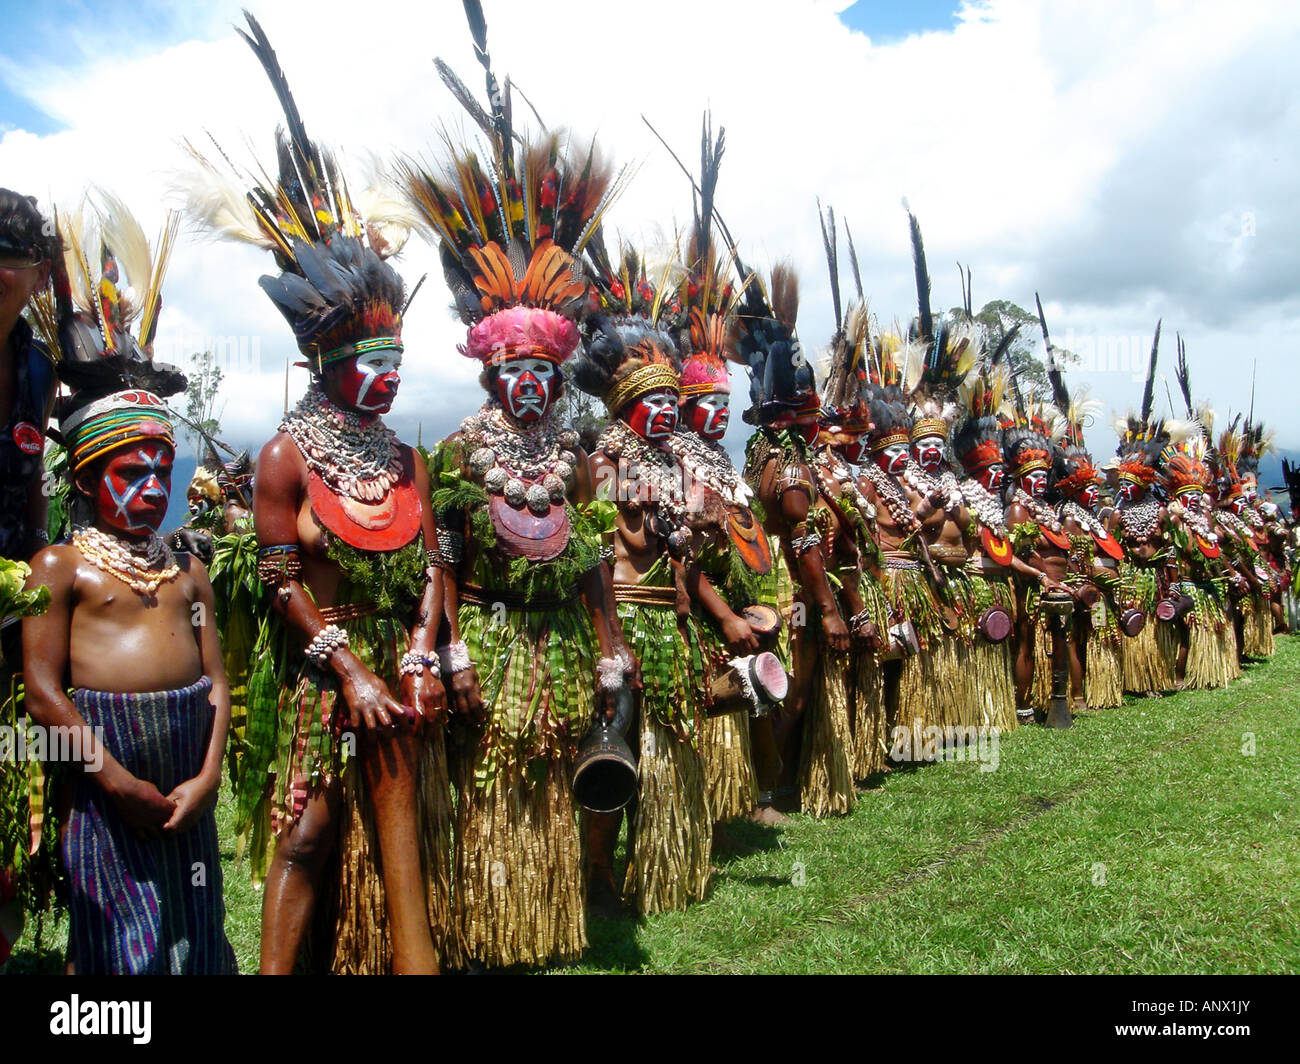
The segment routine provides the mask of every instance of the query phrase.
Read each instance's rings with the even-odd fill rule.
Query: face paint
[[[188,506],[191,516],[197,517],[208,511],[212,505],[206,497],[201,495],[193,495],[188,497]]]
[[[1005,482],[1005,468],[1002,462],[995,462],[981,469],[976,476],[976,480],[987,490],[994,493],[1001,490]]]
[[[937,472],[943,463],[943,438],[936,435],[923,437],[912,443],[912,455],[915,461],[927,472]]]
[[[678,417],[677,397],[672,391],[662,389],[645,394],[628,408],[625,417],[628,426],[638,435],[644,438],[657,440],[669,437],[676,430]]]
[[[1244,477],[1242,482],[1243,494],[1248,505],[1252,505],[1256,502],[1257,496],[1257,481],[1253,476]]]
[[[1086,509],[1091,510],[1095,507],[1099,498],[1099,488],[1095,485],[1088,485],[1079,492],[1077,497],[1079,505]]]
[[[512,417],[524,423],[532,423],[542,419],[551,404],[553,387],[557,368],[553,363],[541,358],[519,358],[498,363],[495,387],[498,400]]]
[[[1230,500],[1229,507],[1234,514],[1240,516],[1246,508],[1247,502],[1244,496],[1238,496]]]
[[[392,349],[383,349],[352,357],[341,362],[335,378],[340,404],[346,408],[365,414],[380,414],[388,412],[394,401],[400,382],[399,368],[401,363],[401,353]]]
[[[1039,498],[1044,495],[1047,485],[1047,471],[1038,470],[1020,477],[1020,487],[1032,498]]]
[[[1144,492],[1143,486],[1137,483],[1130,481],[1122,481],[1119,486],[1118,491],[1119,498],[1125,502],[1131,504],[1140,501]]]
[[[885,472],[892,475],[900,475],[906,466],[909,455],[908,445],[903,443],[891,445],[876,453],[875,458],[876,464]]]
[[[1204,498],[1202,491],[1190,491],[1179,496],[1179,500],[1184,507],[1196,511],[1200,511]]]
[[[863,439],[859,438],[838,446],[836,450],[844,460],[852,464],[862,464],[867,445]]]
[[[702,437],[715,442],[721,440],[725,434],[729,421],[729,394],[714,392],[699,396],[687,404],[685,411],[688,424],[691,430]]]
[[[100,519],[116,530],[138,535],[157,530],[166,515],[170,491],[174,450],[165,441],[151,441],[129,447],[109,458],[103,467],[96,497]]]
[[[817,417],[812,417],[805,420],[801,420],[797,421],[795,427],[797,432],[801,434],[807,444],[812,445],[816,439],[821,427]]]

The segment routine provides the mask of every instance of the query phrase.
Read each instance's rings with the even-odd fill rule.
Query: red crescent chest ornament
[[[1092,533],[1092,537],[1099,548],[1114,560],[1123,560],[1124,554],[1121,544],[1103,528],[1102,534]]]
[[[1059,549],[1068,551],[1071,546],[1070,540],[1065,534],[1054,531],[1044,525],[1039,526],[1042,537]]]
[[[1014,554],[1012,545],[1008,539],[996,535],[986,526],[981,526],[980,531],[981,544],[985,555],[1001,566],[1010,566]]]
[[[1221,551],[1220,545],[1216,542],[1212,542],[1196,534],[1195,538],[1197,546],[1201,552],[1206,558],[1212,559],[1219,558]]]
[[[727,510],[727,529],[730,540],[747,567],[759,575],[766,575],[772,571],[773,561],[770,545],[762,528],[755,519],[751,510],[744,506],[729,506]]]
[[[404,475],[378,503],[365,503],[337,494],[314,472],[308,472],[308,495],[313,510],[323,526],[351,546],[368,551],[390,551],[408,545],[421,531],[421,504],[419,495],[410,476]]]
[[[489,505],[489,515],[498,539],[498,549],[508,557],[521,557],[534,561],[548,561],[560,555],[567,546],[570,535],[570,522],[565,505],[551,503],[545,514],[536,514],[526,507],[515,509],[502,496],[492,495]]]

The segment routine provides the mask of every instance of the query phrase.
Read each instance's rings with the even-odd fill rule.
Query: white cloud
[[[494,66],[520,84],[547,121],[597,135],[617,160],[640,162],[638,177],[610,216],[614,226],[633,235],[690,218],[689,186],[640,120],[643,112],[690,163],[704,106],[728,132],[718,205],[753,265],[791,257],[803,281],[802,336],[814,348],[831,333],[830,305],[813,197],[819,196],[852,224],[871,306],[885,324],[913,313],[910,256],[900,196],[907,195],[924,228],[937,306],[958,304],[955,260],[972,264],[976,303],[1000,297],[1031,307],[1035,288],[1042,291],[1055,338],[1092,338],[1097,348],[1149,333],[1162,315],[1169,335],[1177,328],[1188,338],[1194,383],[1222,409],[1249,402],[1249,361],[1259,361],[1257,409],[1292,447],[1290,364],[1300,338],[1299,229],[1292,204],[1300,117],[1290,65],[1300,13],[1290,4],[1136,3],[1054,4],[1002,0],[966,7],[955,28],[879,46],[837,21],[838,2],[707,3],[667,0],[643,10],[588,0],[551,6],[486,1]],[[156,229],[179,139],[211,133],[240,159],[250,146],[266,161],[278,112],[266,78],[228,24],[240,21],[236,4],[189,16],[184,43],[152,48],[138,39],[128,60],[107,57],[71,67],[4,68],[3,75],[68,128],[42,138],[14,129],[0,136],[0,170],[7,185],[67,202],[91,180],[115,189]],[[482,84],[458,4],[371,3],[324,3],[258,5],[313,137],[347,150],[350,159],[430,151],[440,122],[463,129],[462,116],[432,70],[432,55],[442,54],[476,92]],[[255,282],[272,263],[257,251],[187,239],[176,251],[159,346],[180,352],[214,337],[234,346],[225,427],[240,443],[256,445],[269,436],[283,406],[285,360],[294,356],[288,331]],[[403,389],[392,420],[406,436],[447,432],[479,402],[475,368],[454,351],[464,332],[448,312],[435,253],[415,238],[399,262],[409,284],[431,273],[407,321]],[[1135,402],[1138,387],[1124,371],[1075,374],[1111,407]],[[1104,455],[1114,438],[1099,425],[1093,447]],[[738,445],[747,429],[735,418],[730,442]],[[240,352],[256,350],[257,365],[239,363]]]

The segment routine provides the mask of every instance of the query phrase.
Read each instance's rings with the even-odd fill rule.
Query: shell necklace
[[[102,571],[118,579],[143,596],[150,597],[154,595],[158,587],[176,578],[180,571],[171,549],[153,532],[141,544],[125,541],[92,526],[76,531],[72,538],[73,544],[85,558]]]
[[[334,492],[360,502],[372,504],[381,502],[402,476],[401,449],[395,434],[377,417],[367,417],[335,407],[314,381],[297,405],[280,423],[279,428],[294,440],[311,470]]]
[[[518,510],[526,504],[533,513],[546,514],[552,504],[563,504],[576,479],[578,435],[574,430],[557,427],[548,414],[533,425],[525,426],[508,417],[499,405],[488,403],[477,413],[464,419],[461,426],[471,474],[490,494],[503,496],[507,503]]]

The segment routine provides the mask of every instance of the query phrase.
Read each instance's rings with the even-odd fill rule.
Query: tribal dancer
[[[1289,631],[1282,604],[1284,575],[1288,572],[1285,560],[1286,530],[1276,504],[1258,499],[1258,467],[1262,457],[1274,451],[1274,433],[1253,420],[1253,410],[1243,429],[1243,442],[1238,467],[1241,476],[1245,507],[1240,516],[1254,530],[1256,541],[1272,574],[1270,600],[1273,632],[1285,633]]]
[[[726,278],[730,267],[716,254],[712,229],[712,208],[720,160],[724,149],[724,130],[714,140],[707,115],[702,134],[701,186],[687,258],[687,270],[677,293],[687,324],[679,336],[687,353],[682,368],[678,428],[667,444],[679,460],[688,484],[700,495],[692,516],[692,554],[707,580],[692,587],[692,601],[700,619],[708,670],[714,678],[734,663],[737,669],[748,669],[749,657],[760,648],[759,637],[745,615],[755,604],[775,608],[776,591],[772,552],[765,532],[752,508],[752,493],[721,443],[730,419],[730,385],[727,361],[739,361],[736,330],[736,294]],[[743,815],[768,825],[785,820],[770,804],[776,753],[772,736],[771,707],[756,694],[748,710],[710,715],[704,722],[701,736],[710,811],[715,821],[715,846],[722,841],[721,822]],[[765,801],[760,804],[753,753],[756,748],[763,768]]]
[[[460,574],[459,641],[447,647],[455,701],[469,715],[453,729],[453,771],[457,786],[455,922],[464,961],[490,965],[541,964],[575,959],[587,945],[582,843],[570,779],[577,745],[597,712],[611,714],[619,692],[635,678],[635,666],[611,612],[599,537],[607,523],[594,498],[589,463],[576,434],[554,415],[566,382],[561,368],[579,346],[579,321],[592,292],[576,261],[616,187],[594,150],[550,133],[516,151],[508,109],[489,67],[491,165],[485,169],[469,151],[457,151],[438,176],[404,165],[405,193],[439,243],[445,277],[469,336],[460,354],[480,362],[487,401],[431,455],[435,506],[445,525],[444,560]],[[614,895],[612,844],[604,861],[591,869],[592,889]],[[472,661],[481,682],[481,708],[476,691],[462,696],[456,686]],[[481,63],[489,65],[481,11],[475,42]]]
[[[1081,664],[1084,705],[1089,709],[1112,708],[1122,705],[1121,636],[1113,598],[1118,578],[1118,564],[1124,554],[1120,545],[1097,514],[1100,475],[1085,445],[1083,431],[1101,408],[1101,402],[1070,395],[1048,334],[1040,300],[1038,306],[1047,352],[1047,373],[1057,409],[1057,444],[1054,455],[1054,492],[1061,500],[1058,511],[1064,533],[1070,540],[1070,574],[1066,582],[1074,591],[1077,604],[1072,619],[1072,639]]]
[[[1245,435],[1251,431],[1249,426],[1243,431],[1238,429],[1240,414],[1220,436],[1216,452],[1218,496],[1216,520],[1224,534],[1221,543],[1228,562],[1246,582],[1248,591],[1234,603],[1239,657],[1266,658],[1275,650],[1271,604],[1273,589],[1273,573],[1262,554],[1263,543],[1257,538],[1257,528],[1262,531],[1263,522],[1250,507],[1239,465],[1245,446]],[[1255,520],[1253,526],[1247,519],[1247,513]]]
[[[1166,422],[1169,439],[1161,454],[1161,470],[1169,520],[1168,534],[1172,545],[1171,566],[1177,570],[1170,591],[1180,604],[1181,624],[1176,676],[1177,686],[1195,689],[1223,687],[1239,674],[1235,634],[1228,612],[1228,586],[1245,582],[1235,572],[1231,574],[1222,557],[1221,531],[1214,519],[1213,506],[1207,495],[1211,482],[1205,426],[1214,416],[1206,406],[1197,412],[1193,406],[1184,347],[1179,337],[1177,376],[1185,401],[1187,421]]]
[[[821,812],[850,812],[855,801],[851,766],[846,751],[808,741],[814,730],[803,723],[822,714],[841,725],[820,734],[848,738],[849,728],[845,671],[852,638],[826,570],[832,542],[831,511],[825,507],[811,447],[820,431],[821,405],[811,367],[795,334],[799,290],[793,273],[784,264],[773,269],[770,290],[737,263],[745,284],[744,302],[740,308],[741,349],[750,374],[750,406],[743,417],[758,428],[747,444],[744,477],[762,505],[766,531],[777,536],[795,588],[790,627],[791,690],[773,720],[774,739],[781,766],[775,798],[798,791]]]
[[[966,377],[958,393],[959,416],[950,435],[952,451],[968,476],[958,484],[972,522],[974,552],[969,567],[975,582],[980,633],[973,647],[973,669],[977,686],[983,693],[983,720],[1005,732],[1017,727],[1013,638],[1009,638],[1016,614],[1017,584],[1040,585],[1043,574],[1012,549],[1002,498],[1006,476],[1000,417],[1006,409],[1009,378],[1000,358],[1014,336],[1012,329],[987,361]]]
[[[82,765],[70,767],[61,850],[69,886],[68,966],[76,974],[233,974],[235,957],[225,935],[221,861],[214,811],[230,714],[210,582],[201,564],[188,555],[175,556],[156,533],[166,513],[175,451],[173,431],[162,396],[184,389],[184,377],[150,359],[167,254],[177,226],[170,217],[154,256],[136,221],[109,197],[99,225],[101,277],[92,290],[88,237],[65,225],[72,299],[60,301],[61,378],[76,390],[58,414],[75,490],[90,510],[90,524],[36,556],[29,584],[49,586],[50,610],[23,623],[26,707],[37,725],[78,732]],[[138,317],[138,339],[127,330]],[[118,289],[123,273],[132,289]]]
[[[836,221],[830,209],[821,223],[836,320],[822,392],[822,424],[812,456],[820,509],[826,511],[827,534],[821,545],[826,569],[835,576],[842,613],[848,620],[852,638],[845,679],[850,737],[845,743],[834,729],[842,722],[837,712],[819,712],[805,738],[829,780],[835,780],[837,746],[846,746],[852,780],[864,780],[886,768],[888,744],[883,670],[880,654],[887,647],[891,610],[882,585],[881,557],[874,533],[875,512],[862,493],[852,466],[862,462],[869,428],[866,364],[870,353],[869,316],[857,266],[856,252],[846,226],[857,299],[841,314]],[[827,667],[825,708],[834,711],[837,679]]]
[[[1004,517],[1014,551],[1040,572],[1039,587],[1018,587],[1016,610],[1016,692],[1018,712],[1024,715],[1045,712],[1050,698],[1052,657],[1068,654],[1071,687],[1076,701],[1082,696],[1082,669],[1075,642],[1059,634],[1049,635],[1047,618],[1038,608],[1042,592],[1065,583],[1071,545],[1055,508],[1045,501],[1053,466],[1054,441],[1042,411],[1031,402],[1017,402],[1013,422],[1003,428],[1003,445],[1013,486]]]
[[[190,199],[194,213],[206,227],[273,251],[282,273],[260,283],[290,326],[312,377],[307,393],[285,418],[259,458],[252,510],[261,549],[257,569],[274,602],[275,615],[262,627],[249,683],[247,736],[237,800],[237,831],[251,855],[254,879],[265,881],[260,969],[267,974],[292,972],[315,913],[319,938],[313,945],[313,962],[343,972],[436,972],[448,931],[450,798],[441,729],[446,703],[434,642],[443,608],[444,584],[424,463],[382,423],[399,386],[405,285],[385,257],[398,251],[407,234],[399,219],[385,227],[376,211],[363,221],[331,156],[309,140],[274,53],[256,20],[248,16],[251,36],[244,34],[277,90],[289,130],[278,133],[279,184],[251,189],[246,199],[204,159]],[[324,889],[327,860],[339,851],[338,899]]]
[[[1115,430],[1118,437],[1116,505],[1107,519],[1108,530],[1121,544],[1125,558],[1120,564],[1115,603],[1122,617],[1131,611],[1140,611],[1145,617],[1138,633],[1123,641],[1121,651],[1122,685],[1126,692],[1158,694],[1174,687],[1178,644],[1175,628],[1168,620],[1158,619],[1159,603],[1166,598],[1169,554],[1168,516],[1154,489],[1158,479],[1159,456],[1169,439],[1162,421],[1153,417],[1153,400],[1160,327],[1158,322],[1140,411],[1115,420]]]
[[[639,795],[630,831],[627,889],[641,913],[683,908],[706,895],[711,875],[712,822],[699,740],[710,677],[699,621],[692,611],[692,597],[715,599],[714,609],[731,613],[693,559],[692,541],[703,498],[693,491],[670,444],[678,424],[679,359],[664,278],[655,286],[633,254],[623,255],[620,277],[601,284],[601,313],[590,322],[591,334],[573,371],[574,385],[602,400],[612,420],[599,439],[591,460],[600,498],[611,498],[618,506],[613,538],[613,587],[620,623],[641,666],[644,687],[639,716]]]

